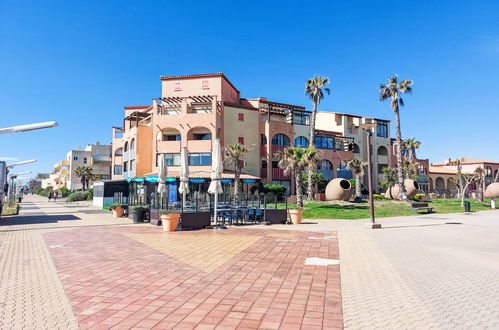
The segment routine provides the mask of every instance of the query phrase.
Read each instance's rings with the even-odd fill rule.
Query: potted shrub
[[[123,204],[115,203],[110,206],[110,210],[112,210],[113,216],[113,217],[118,218],[122,217],[124,213],[125,207],[125,205]]]
[[[163,231],[176,231],[179,222],[180,216],[180,212],[175,210],[169,210],[167,211],[161,211],[160,214],[161,219],[162,223]]]
[[[284,151],[278,153],[277,157],[279,160],[279,166],[284,169],[285,174],[289,174],[291,171],[295,173],[296,207],[297,208],[288,209],[288,213],[293,224],[300,224],[302,219],[303,211],[303,193],[302,195],[303,181],[302,174],[306,168],[316,166],[321,156],[321,152],[313,147],[301,148],[303,147],[289,147],[284,149]]]
[[[145,214],[149,209],[149,207],[147,206],[131,206],[129,209],[129,216],[133,221],[135,223],[144,222]]]
[[[293,224],[301,224],[302,221],[303,209],[302,207],[298,207],[294,208],[289,208],[288,211],[289,216],[292,223]]]

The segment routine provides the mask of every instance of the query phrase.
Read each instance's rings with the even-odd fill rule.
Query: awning
[[[189,178],[210,178],[211,172],[207,171],[191,171],[189,174]],[[241,173],[240,176],[241,179],[250,179],[259,180],[262,178],[255,176],[253,176],[249,174]],[[222,174],[222,178],[233,179],[235,178],[235,174],[232,172],[225,172],[223,173]],[[180,172],[178,171],[170,171],[169,169],[168,176],[170,177],[180,178]],[[151,172],[153,173],[149,173],[145,174],[145,177],[152,177],[157,176],[157,172]]]

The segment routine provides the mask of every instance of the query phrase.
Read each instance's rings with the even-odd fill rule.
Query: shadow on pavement
[[[81,220],[81,218],[75,216],[70,214],[63,214],[61,215],[25,215],[3,218],[0,221],[0,226],[17,225],[35,224],[48,223],[56,223],[60,221],[66,221]]]
[[[428,227],[432,226],[449,225],[447,224],[455,225],[459,225],[463,223],[457,222],[445,222],[447,223],[429,224],[411,225],[406,225],[388,226],[384,226],[381,228],[386,229],[404,228],[421,227]]]

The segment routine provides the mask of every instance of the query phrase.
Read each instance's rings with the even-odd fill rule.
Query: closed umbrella
[[[219,139],[215,139],[212,151],[212,163],[211,178],[211,182],[209,186],[208,191],[210,194],[214,194],[214,214],[215,220],[217,217],[217,212],[218,194],[221,194],[223,192],[222,187],[220,180],[222,175],[223,167],[221,150],[220,141]],[[220,228],[224,228],[223,226]]]
[[[189,192],[188,180],[189,174],[188,157],[187,148],[183,147],[181,152],[180,163],[180,180],[179,191],[182,195],[182,207],[185,207],[186,198],[186,194],[190,193]]]
[[[158,180],[159,182],[157,191],[160,195],[161,201],[162,204],[164,193],[167,192],[166,183],[167,176],[168,174],[168,170],[166,165],[166,161],[165,154],[160,154],[159,161],[158,176]]]

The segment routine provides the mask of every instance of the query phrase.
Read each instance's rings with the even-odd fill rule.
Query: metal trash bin
[[[471,203],[468,201],[464,201],[464,208],[465,212],[471,212]]]

